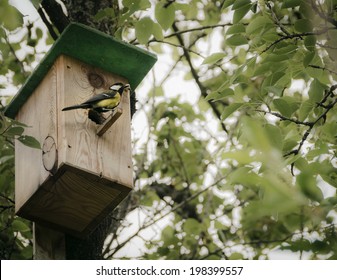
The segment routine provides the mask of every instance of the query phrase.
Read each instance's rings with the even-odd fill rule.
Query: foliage
[[[14,209],[15,205],[14,196],[14,139],[15,139],[32,148],[40,148],[40,145],[35,138],[28,135],[23,135],[26,125],[9,119],[4,116],[2,111],[0,111],[0,178],[0,233],[1,237],[0,244],[0,259],[28,259],[32,258],[32,241],[31,223],[14,215]]]
[[[298,258],[337,259],[336,226],[336,192],[337,182],[336,141],[337,121],[336,70],[337,0],[291,0],[283,1],[231,0],[219,1],[203,0],[175,1],[123,0],[119,15],[106,8],[94,17],[97,22],[111,16],[118,18],[115,36],[137,45],[141,45],[158,54],[160,58],[171,58],[163,76],[157,70],[154,74],[153,85],[146,100],[140,100],[139,116],[145,112],[150,129],[144,139],[134,139],[137,147],[134,157],[135,165],[135,190],[132,194],[132,211],[116,232],[107,239],[104,254],[105,258],[132,257],[155,259],[270,259],[275,251],[294,252]],[[174,80],[175,74],[183,72],[190,89],[173,98],[168,94],[167,89],[177,94],[184,90]],[[198,102],[186,102],[187,97],[198,95]],[[133,248],[132,255],[125,254],[124,248]],[[136,254],[134,249],[137,245],[140,251]],[[136,215],[140,218],[132,219]]]

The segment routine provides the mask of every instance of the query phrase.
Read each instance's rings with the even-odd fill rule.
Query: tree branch
[[[313,2],[315,1],[311,0],[311,5],[313,9],[321,18],[330,23],[336,27],[337,27],[337,21],[333,18],[326,15],[328,14],[318,8],[318,6]]]
[[[337,104],[337,98],[336,96],[334,100],[327,105],[322,106],[326,110],[313,122],[307,124],[310,124],[309,128],[306,130],[297,149],[295,149],[285,154],[284,157],[286,157],[290,155],[295,155],[299,154],[300,150],[310,134],[313,128],[319,121],[327,119],[327,115],[332,108]],[[325,95],[320,103],[317,104],[317,106],[320,106],[324,99],[325,102],[329,96],[333,95],[333,91],[337,89],[337,85],[332,85],[326,95]],[[291,171],[294,176],[293,170],[294,164],[294,163],[292,163],[291,167]]]
[[[283,41],[288,39],[292,39],[296,38],[303,39],[302,37],[316,35],[320,35],[326,32],[329,29],[324,29],[314,32],[307,32],[291,34],[284,36],[283,36],[277,40],[272,43],[264,49],[261,53],[262,54],[266,52],[271,48],[277,44]]]
[[[255,110],[258,112],[260,112],[266,114],[270,114],[277,117],[282,121],[289,121],[299,125],[311,126],[314,124],[311,122],[305,122],[297,120],[298,119],[290,118],[286,117],[276,112],[260,110],[260,109]]]
[[[60,33],[65,29],[70,22],[68,18],[64,13],[62,7],[57,1],[53,0],[44,0],[41,2],[41,6],[48,15],[50,19],[50,20]],[[50,30],[50,25],[49,27],[47,25],[49,32]],[[40,11],[39,14],[41,15]]]
[[[179,35],[179,30],[175,23],[173,23],[172,27],[176,34],[176,36],[180,44],[183,48],[183,50],[184,56],[188,63],[191,71],[191,73],[200,90],[203,97],[205,98],[207,95],[207,90],[201,82],[197,72],[194,67],[189,53],[186,48],[184,48],[185,45],[182,37],[180,33]],[[228,132],[226,128],[224,123],[221,120],[221,113],[216,106],[216,104],[210,101],[208,101],[209,104],[213,110],[213,111],[219,120],[220,120],[222,128],[225,132]]]

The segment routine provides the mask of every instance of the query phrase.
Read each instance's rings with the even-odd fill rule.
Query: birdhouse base
[[[48,177],[45,181],[22,207],[18,210],[17,214],[22,217],[63,232],[79,237],[84,237],[92,231],[102,219],[112,211],[127,195],[131,190],[131,188],[112,181],[68,164],[62,164],[55,175]]]

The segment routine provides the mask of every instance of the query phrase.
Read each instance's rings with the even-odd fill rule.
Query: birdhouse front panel
[[[107,132],[100,136],[97,135],[97,124],[88,119],[88,110],[82,109],[61,112],[59,115],[59,122],[63,124],[60,128],[61,132],[59,135],[60,139],[59,153],[61,162],[69,163],[80,168],[88,170],[132,188],[133,183],[132,170],[131,147],[131,123],[129,93],[125,92],[122,97],[119,107],[124,111],[120,117]],[[93,96],[108,91],[110,86],[116,82],[129,83],[126,79],[91,66],[70,57],[62,56],[57,61],[60,70],[63,76],[62,83],[58,88],[63,88],[64,94],[60,94],[60,103],[61,109],[67,106],[81,103]],[[107,116],[112,113],[109,112],[105,114]]]

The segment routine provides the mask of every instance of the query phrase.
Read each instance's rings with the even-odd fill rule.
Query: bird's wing
[[[101,101],[101,100],[110,99],[116,96],[117,92],[112,92],[110,93],[102,93],[94,96],[82,103],[83,104],[91,104]]]

